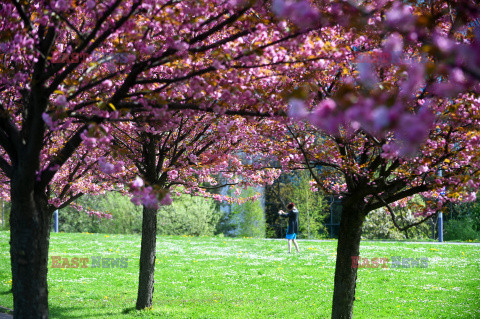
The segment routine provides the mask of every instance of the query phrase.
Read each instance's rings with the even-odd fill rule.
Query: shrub
[[[451,240],[464,241],[471,240],[480,239],[480,233],[474,229],[474,221],[470,218],[465,218],[456,220],[454,219],[445,223],[444,228],[444,240]]]
[[[124,234],[141,232],[141,207],[131,203],[130,198],[117,192],[108,192],[104,194],[96,196],[85,195],[76,201],[79,204],[84,208],[111,214],[112,219],[100,218],[88,215],[86,212],[80,212],[72,207],[67,207],[59,211],[59,231],[68,232],[112,233]]]
[[[213,236],[220,218],[220,214],[216,210],[215,200],[187,195],[183,195],[174,199],[172,205],[163,207],[159,210],[158,219],[158,235],[182,235],[205,236]]]

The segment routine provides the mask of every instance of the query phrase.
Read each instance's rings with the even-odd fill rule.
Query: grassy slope
[[[154,302],[153,310],[138,312],[134,310],[138,277],[139,235],[71,234],[51,234],[50,256],[90,258],[95,256],[128,258],[128,268],[90,268],[64,269],[52,268],[49,258],[49,291],[51,318],[132,318],[136,317],[181,318],[326,318],[330,316],[336,245],[336,241],[326,242],[300,241],[301,254],[287,255],[285,241],[248,239],[174,237],[159,237]],[[354,318],[480,318],[480,247],[468,245],[417,244],[364,242],[361,247],[362,257],[429,257],[429,268],[387,269],[359,269]],[[8,239],[9,233],[0,231],[0,306],[12,308],[11,282]]]

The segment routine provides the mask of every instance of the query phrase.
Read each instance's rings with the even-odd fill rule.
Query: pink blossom
[[[98,162],[100,170],[101,171],[106,174],[113,174],[119,172],[117,171],[118,167],[106,161],[107,160],[103,157],[100,157],[99,161]]]
[[[188,157],[189,159],[192,163],[197,164],[198,159],[196,155],[192,153],[191,155],[190,153]]]
[[[64,11],[70,8],[71,6],[69,2],[70,1],[64,0],[56,0],[52,1],[51,2],[52,8],[58,11]]]
[[[144,182],[143,179],[138,176],[137,176],[133,182],[132,183],[132,187],[136,188],[140,188],[144,186]]]
[[[321,118],[325,118],[331,115],[336,108],[336,104],[334,100],[328,98],[323,100],[316,106],[314,111],[313,116],[319,119]]]
[[[318,24],[320,18],[320,14],[317,8],[312,6],[308,1],[304,0],[295,1],[293,0],[274,0],[272,3],[272,10],[275,14],[281,18],[286,18],[292,20],[292,22],[302,29],[306,29],[314,26]]]
[[[119,173],[123,171],[125,169],[124,164],[124,162],[120,160],[121,161],[117,161],[114,165],[114,171],[115,173]]]
[[[86,3],[86,7],[88,10],[92,10],[94,9],[96,5],[95,1],[91,0],[88,0]]]
[[[390,123],[390,113],[388,108],[384,106],[380,106],[374,110],[372,114],[374,130],[377,132],[379,132],[388,127],[389,127]]]
[[[67,101],[66,97],[64,96],[66,95],[60,95],[55,99],[54,104],[59,107],[66,107],[68,102]]]
[[[214,60],[212,64],[213,67],[218,70],[225,69],[225,67],[220,61],[216,60]]]
[[[386,12],[385,17],[386,17],[386,21],[391,27],[395,27],[405,31],[405,28],[411,28],[413,24],[414,19],[413,12],[413,7],[397,2],[395,2],[393,6],[390,10]]]
[[[417,115],[411,114],[403,114],[400,119],[398,127],[396,131],[396,135],[402,142],[402,153],[411,155],[417,151],[419,145],[425,141],[428,136],[429,131],[433,125],[434,120],[434,116],[432,112],[425,107],[423,107]]]
[[[304,119],[308,114],[308,113],[305,108],[305,101],[297,98],[292,98],[289,100],[289,104],[288,115],[293,118],[300,119]]]
[[[107,88],[111,88],[113,85],[112,81],[110,80],[105,80],[101,83]]]
[[[87,147],[91,148],[95,147],[97,143],[97,139],[94,137],[92,137],[88,136],[88,130],[86,130],[80,135],[83,141]]]
[[[378,83],[378,78],[375,71],[373,63],[359,63],[358,62],[357,67],[359,74],[359,79],[360,83],[366,87],[371,87]]]
[[[175,180],[177,179],[179,175],[177,170],[171,170],[167,172],[167,176],[168,176],[170,180]]]
[[[423,165],[419,166],[417,170],[419,174],[425,173],[429,171],[429,167],[426,165]]]
[[[223,124],[219,124],[217,128],[218,133],[222,134],[226,134],[228,131],[228,127],[222,123]]]
[[[50,114],[44,113],[42,113],[42,118],[47,126],[51,129],[54,129],[56,126],[54,122],[49,115]]]
[[[437,34],[435,36],[434,34],[433,40],[434,44],[444,53],[449,53],[454,49],[456,45],[455,42],[441,35]]]
[[[396,144],[384,144],[382,147],[382,151],[383,151],[381,155],[382,158],[391,159],[397,158],[399,155],[399,146]]]
[[[464,199],[464,201],[468,202],[472,202],[476,201],[476,199],[477,197],[475,192],[470,192]]]
[[[144,206],[148,208],[157,209],[158,209],[158,200],[156,196],[153,191],[152,187],[148,186],[150,187],[145,187],[142,192],[137,195],[141,195],[141,201]]]
[[[173,44],[173,48],[177,50],[180,53],[182,53],[186,51],[189,47],[189,45],[185,42],[181,41],[177,41]]]
[[[140,206],[142,204],[141,199],[141,198],[134,196],[131,198],[131,202],[135,205]]]

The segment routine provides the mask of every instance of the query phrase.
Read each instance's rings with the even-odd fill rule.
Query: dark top
[[[283,217],[288,217],[288,227],[287,234],[294,234],[298,233],[299,217],[299,211],[296,209],[298,208],[293,208],[293,210],[289,211],[287,215],[283,215]]]

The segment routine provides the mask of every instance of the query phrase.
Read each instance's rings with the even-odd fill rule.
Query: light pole
[[[55,210],[54,215],[54,232],[57,233],[58,233],[58,210]]]
[[[438,241],[441,242],[443,242],[443,213],[441,212],[439,212],[438,219],[438,229],[439,237]],[[443,188],[443,189],[440,193],[441,197],[445,195],[445,188]],[[438,175],[441,177],[442,177],[442,169],[439,169]]]
[[[441,212],[439,212],[438,219],[438,226],[439,238],[439,242],[443,242],[443,213]]]
[[[309,191],[310,190],[306,189],[306,200],[307,218],[307,227],[308,239],[310,239],[310,222],[309,205]]]

